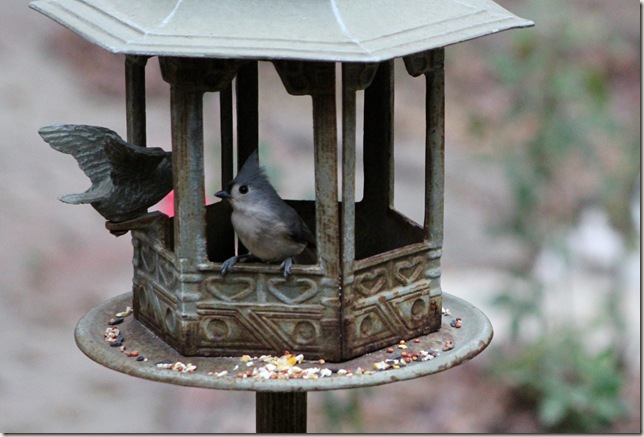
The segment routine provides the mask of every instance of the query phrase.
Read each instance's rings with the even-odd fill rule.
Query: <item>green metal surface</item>
[[[490,0],[116,0],[36,0],[30,6],[105,49],[127,55],[125,68],[128,138],[145,144],[145,65],[149,56],[157,56],[163,77],[170,87],[174,218],[157,213],[141,222],[109,224],[108,229],[122,233],[132,229],[134,275],[132,305],[136,324],[160,336],[165,348],[198,360],[238,353],[265,354],[287,349],[300,351],[308,360],[323,357],[328,361],[367,360],[393,342],[432,333],[440,337],[450,332],[442,318],[441,261],[443,241],[444,151],[444,46],[509,29],[534,25],[512,14]],[[291,279],[284,279],[277,265],[255,263],[239,264],[232,275],[221,276],[221,263],[236,253],[228,205],[218,203],[205,205],[203,147],[204,95],[219,92],[221,111],[221,179],[224,184],[233,176],[233,156],[241,164],[259,145],[259,90],[258,61],[271,61],[290,96],[310,96],[312,103],[315,201],[288,200],[316,236],[317,246],[312,260],[297,260]],[[426,93],[425,165],[424,192],[419,197],[426,209],[421,226],[394,209],[394,60],[401,56],[410,76],[425,75]],[[364,199],[355,203],[356,137],[363,134]],[[356,92],[364,90],[363,132],[357,132]],[[336,78],[337,62],[342,62],[342,77]],[[341,171],[343,183],[339,188],[338,176]],[[343,134],[339,141],[339,119]],[[238,254],[246,253],[240,244]]]
[[[533,22],[518,17],[489,0],[243,0],[110,0],[37,0],[30,6],[107,50],[116,53],[141,55],[268,59],[291,59],[354,62],[377,62],[452,44],[513,28],[533,26]]]
[[[373,364],[389,358],[392,354],[384,348],[347,361],[321,364],[317,361],[306,361],[301,364],[301,368],[314,367],[351,370],[354,374],[342,376],[335,373],[327,377],[316,379],[263,380],[252,378],[237,378],[236,373],[252,368],[247,366],[238,357],[185,357],[178,353],[131,316],[118,326],[124,338],[124,343],[128,351],[137,351],[148,360],[138,362],[104,340],[103,334],[108,325],[108,321],[132,303],[132,293],[126,293],[103,303],[88,312],[78,323],[75,332],[76,341],[80,349],[89,357],[98,363],[125,374],[150,380],[180,385],[228,390],[245,390],[263,392],[299,392],[344,389],[379,385],[421,377],[447,370],[473,358],[484,350],[490,343],[493,335],[492,325],[486,316],[477,308],[462,299],[443,293],[444,306],[450,309],[451,316],[444,316],[441,330],[418,338],[419,342],[406,341],[408,348],[403,350],[410,352],[434,348],[440,350],[440,355],[429,361],[413,361],[403,368],[378,371],[370,374],[356,375],[356,368],[373,371]],[[165,360],[176,362],[191,363],[196,366],[195,373],[181,373],[175,370],[157,368],[156,363]],[[462,318],[462,327],[458,329],[451,326],[451,321],[456,318]],[[446,351],[441,350],[447,341],[453,341],[453,349]],[[227,375],[218,377],[213,375],[223,371],[228,371]],[[403,352],[394,344],[394,353]]]

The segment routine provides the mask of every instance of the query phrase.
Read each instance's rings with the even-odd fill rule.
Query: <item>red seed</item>
[[[386,349],[386,352],[389,353],[393,353],[394,351],[395,350],[391,347],[390,347]]]
[[[406,363],[409,363],[413,360],[409,357],[406,357],[405,360]]]
[[[414,341],[413,339],[414,343],[420,343],[420,339],[414,339]]]

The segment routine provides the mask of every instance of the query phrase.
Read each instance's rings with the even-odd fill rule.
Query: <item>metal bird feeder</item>
[[[333,362],[346,362],[403,341],[441,331],[443,299],[440,262],[443,240],[444,130],[444,46],[505,30],[533,25],[488,0],[273,0],[251,1],[227,0],[192,1],[156,0],[37,0],[30,6],[112,53],[125,54],[127,138],[130,143],[146,146],[145,62],[157,56],[164,80],[170,84],[173,176],[175,217],[159,213],[121,223],[107,223],[112,232],[131,231],[134,250],[133,306],[135,319],[183,356],[206,357],[273,354],[287,350]],[[294,264],[292,276],[285,280],[278,266],[259,263],[237,264],[234,272],[222,277],[220,264],[235,253],[235,237],[230,221],[230,209],[224,202],[204,205],[203,100],[206,93],[219,93],[221,109],[221,179],[224,184],[233,178],[233,153],[240,166],[259,145],[258,64],[271,61],[289,94],[312,98],[315,177],[315,201],[288,200],[316,235],[317,257]],[[408,74],[426,78],[425,180],[419,183],[419,198],[424,199],[424,223],[417,224],[394,209],[394,67],[395,58],[402,58]],[[356,152],[356,93],[364,89],[364,191],[362,201],[355,200]],[[439,370],[455,365],[481,351],[491,341],[491,328],[482,320],[476,344],[459,352]],[[242,389],[282,391],[342,388],[342,384],[328,387],[263,388],[253,385]],[[130,368],[117,370],[155,379]],[[237,124],[236,145],[233,140],[233,117]],[[335,77],[338,62],[341,66],[341,77]],[[338,142],[342,163],[338,168]],[[210,386],[202,381],[193,385]]]

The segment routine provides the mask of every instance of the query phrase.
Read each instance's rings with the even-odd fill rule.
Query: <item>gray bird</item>
[[[39,130],[39,134],[54,149],[63,153],[70,154],[77,160],[79,166],[90,179],[92,184],[85,193],[64,195],[57,197],[63,202],[73,204],[90,203],[103,217],[112,222],[120,222],[138,217],[145,213],[147,208],[155,204],[168,194],[173,189],[172,172],[172,154],[160,148],[145,148],[128,143],[112,130],[103,127],[84,125],[70,125],[45,126]]]
[[[234,256],[223,262],[221,270],[223,276],[232,270],[236,262],[256,259],[268,263],[281,263],[280,267],[284,272],[285,278],[290,275],[294,257],[302,253],[307,247],[315,247],[315,239],[309,228],[293,208],[283,201],[270,183],[259,163],[256,149],[249,157],[234,179],[225,188],[214,195],[229,202],[232,207],[231,221],[234,229],[240,240],[249,251],[246,255]]]

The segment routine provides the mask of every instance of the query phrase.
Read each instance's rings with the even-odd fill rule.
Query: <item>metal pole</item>
[[[125,62],[126,102],[127,138],[129,142],[142,147],[146,147],[146,108],[145,85],[145,68],[148,57],[144,56],[127,55]]]
[[[256,392],[256,433],[306,433],[307,415],[307,392]]]

